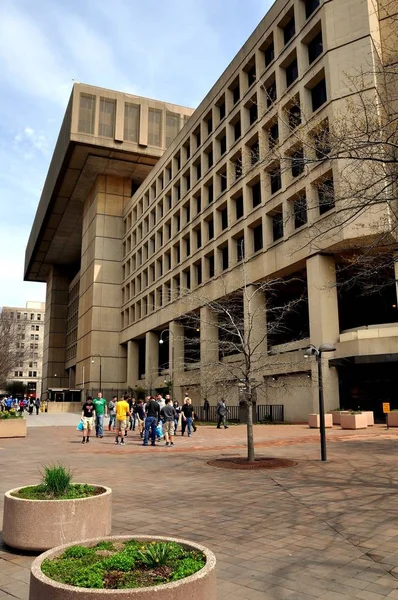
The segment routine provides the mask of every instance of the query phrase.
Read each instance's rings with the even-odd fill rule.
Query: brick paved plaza
[[[11,488],[38,482],[40,465],[61,461],[72,466],[76,480],[112,486],[114,494],[113,534],[146,533],[182,537],[203,543],[215,552],[218,562],[219,600],[266,600],[273,599],[308,600],[319,598],[333,600],[398,598],[398,508],[396,495],[398,475],[397,456],[398,432],[379,426],[358,432],[328,431],[328,463],[319,463],[319,434],[303,425],[279,426],[255,426],[257,453],[264,456],[279,456],[298,460],[295,468],[247,472],[219,469],[208,466],[207,461],[215,456],[244,454],[245,426],[236,426],[224,431],[202,426],[192,438],[177,438],[175,448],[143,448],[135,433],[126,447],[114,447],[112,434],[106,433],[104,440],[92,440],[89,445],[81,446],[74,415],[29,417],[28,437],[24,440],[0,440],[1,506],[4,492]],[[13,552],[0,546],[0,599],[28,599],[29,567],[33,557]],[[63,426],[36,426],[57,423]]]

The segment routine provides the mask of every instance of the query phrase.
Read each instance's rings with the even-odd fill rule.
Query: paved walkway
[[[348,600],[358,599],[367,600],[398,599],[398,506],[396,497],[398,477],[398,431],[378,427],[360,432],[328,431],[328,463],[320,463],[318,433],[301,426],[255,426],[258,454],[293,458],[299,462],[296,468],[257,472],[230,471],[209,467],[206,462],[215,455],[244,454],[245,426],[238,426],[219,431],[209,427],[200,427],[192,438],[178,437],[176,448],[143,448],[135,433],[125,448],[113,446],[113,435],[107,433],[103,440],[93,439],[88,446],[80,444],[74,421],[73,426],[30,427],[26,440],[0,440],[0,512],[4,490],[37,482],[42,464],[61,461],[70,465],[77,480],[110,485],[114,492],[113,533],[131,533],[168,534],[198,541],[212,548],[218,559],[219,600],[274,600],[288,598],[292,600]],[[28,599],[29,567],[33,557],[15,553],[3,547],[0,551],[0,599]]]

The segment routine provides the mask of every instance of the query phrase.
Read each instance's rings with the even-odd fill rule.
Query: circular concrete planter
[[[104,486],[95,486],[103,489],[103,493],[85,498],[69,500],[34,500],[17,498],[11,495],[22,488],[16,488],[5,493],[4,502],[3,527],[3,540],[8,546],[27,551],[42,551],[77,540],[83,540],[98,536],[108,536],[111,530],[112,506],[112,490]]]
[[[206,557],[206,564],[200,571],[184,579],[170,583],[151,587],[113,590],[91,589],[71,586],[54,581],[43,574],[41,570],[41,564],[46,559],[53,559],[60,555],[70,546],[75,544],[67,544],[48,551],[36,558],[32,564],[31,571],[29,600],[163,600],[217,600],[216,579],[216,559],[213,553],[205,547],[195,543],[179,539],[155,536],[130,536],[107,536],[106,541],[126,541],[132,539],[146,541],[150,540],[165,541],[173,541],[181,544],[188,549],[201,551]],[[77,543],[86,546],[92,546],[105,539],[103,536]]]

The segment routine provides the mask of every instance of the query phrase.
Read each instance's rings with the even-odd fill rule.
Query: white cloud
[[[26,148],[27,145],[34,148],[44,155],[47,156],[49,153],[49,143],[47,138],[44,134],[36,132],[32,127],[26,126],[22,131],[15,135],[14,140],[14,148],[20,149],[21,145]],[[29,156],[29,158],[33,158],[34,154],[28,152],[24,152],[23,155]]]

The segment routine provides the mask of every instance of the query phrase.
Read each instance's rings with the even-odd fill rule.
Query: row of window
[[[20,349],[24,349],[25,347],[25,343],[23,342],[17,342],[16,344],[16,348]],[[30,343],[29,348],[32,349],[38,349],[38,343]]]
[[[28,372],[27,376],[23,371],[14,371],[14,376],[17,377],[26,377],[26,376],[35,378],[39,377],[38,372],[36,371],[28,371]]]
[[[7,315],[12,319],[16,318],[17,320],[21,320],[22,317],[24,320],[28,320],[28,313],[24,313],[11,311],[7,311]],[[42,314],[40,314],[30,313],[30,320],[35,320],[35,319],[39,321],[42,320]]]
[[[204,231],[208,242],[215,239],[214,230],[214,216],[181,240],[128,283],[122,289],[124,303],[129,301],[146,288],[189,257],[193,248],[196,252],[202,248],[202,232]],[[288,230],[297,230],[308,223],[308,211],[306,191],[302,190],[286,202],[287,214],[284,214],[283,204],[276,207],[266,215],[266,241],[269,246],[284,237]],[[244,230],[240,231],[216,249],[220,258],[218,273],[224,271],[264,248],[263,221],[261,217]],[[322,215],[334,208],[334,192],[332,175],[329,173],[320,180],[314,184],[317,195],[317,214]],[[216,274],[215,269],[214,248],[204,257],[208,263],[205,280],[202,276],[202,258],[195,263],[196,275],[194,285],[199,285]],[[228,209],[225,207],[217,212],[222,230],[228,228]],[[191,290],[191,269],[189,266],[183,273],[184,282],[183,287]],[[238,220],[243,214],[243,202],[239,201],[235,206],[235,215]],[[124,274],[127,278],[130,264],[126,262]],[[130,273],[135,273],[133,268]]]

